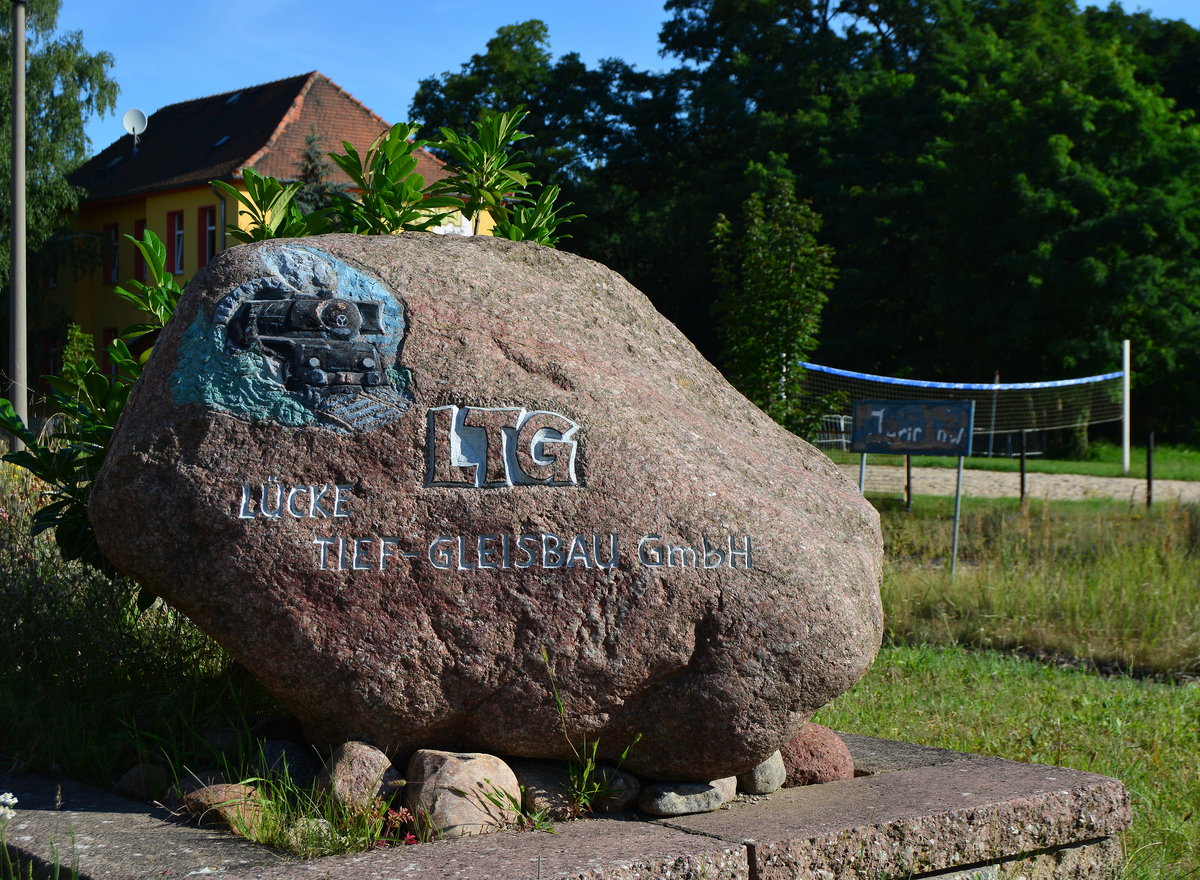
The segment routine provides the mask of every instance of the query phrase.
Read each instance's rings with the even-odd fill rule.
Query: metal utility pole
[[[28,425],[28,380],[26,287],[26,199],[25,142],[26,7],[25,0],[12,0],[13,16],[12,129],[10,241],[11,290],[10,364],[8,396],[18,416]]]

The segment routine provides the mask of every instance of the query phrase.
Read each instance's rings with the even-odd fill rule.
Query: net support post
[[[1130,471],[1130,381],[1131,365],[1130,340],[1126,339],[1122,341],[1122,465],[1124,474],[1128,475]]]
[[[1153,470],[1155,439],[1155,433],[1150,431],[1147,439],[1146,480],[1146,505],[1148,510],[1153,507],[1153,487],[1154,479]]]
[[[904,455],[905,468],[905,511],[912,512],[913,502],[912,461],[912,456],[908,454]]]
[[[1023,429],[1020,433],[1020,445],[1019,449],[1020,461],[1020,502],[1024,503],[1026,499],[1026,491],[1027,485],[1026,481],[1027,469],[1027,431]]]
[[[859,481],[859,489],[861,494],[865,494],[865,484],[866,462],[867,457],[866,453],[861,453],[860,458]]]
[[[950,579],[953,584],[956,578],[956,568],[959,538],[959,532],[963,478],[964,460],[963,456],[958,457],[957,475],[952,542]]]

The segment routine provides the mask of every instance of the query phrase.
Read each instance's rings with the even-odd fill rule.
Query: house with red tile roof
[[[389,124],[321,73],[315,72],[171,105],[152,113],[141,136],[124,135],[68,176],[71,183],[87,190],[76,219],[76,233],[99,239],[103,261],[91,273],[76,279],[59,279],[50,297],[70,319],[92,334],[101,350],[124,327],[145,321],[142,316],[112,293],[113,287],[132,278],[145,279],[146,268],[139,252],[123,236],[140,237],[145,228],[153,230],[167,244],[167,266],[181,284],[233,241],[225,233],[226,224],[246,225],[237,205],[209,183],[221,179],[245,191],[242,173],[246,168],[287,181],[297,179],[310,134],[317,133],[323,151],[341,151],[344,140],[364,154]],[[427,182],[446,176],[441,160],[422,150],[417,170]],[[328,180],[349,184],[349,179],[335,165]]]

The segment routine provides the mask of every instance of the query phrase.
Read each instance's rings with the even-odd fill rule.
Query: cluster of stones
[[[643,779],[609,764],[594,765],[586,798],[576,794],[571,765],[567,762],[516,758],[505,760],[489,754],[422,749],[412,754],[403,775],[384,752],[368,744],[352,740],[336,748],[323,768],[308,748],[290,741],[268,740],[258,743],[255,777],[285,773],[299,789],[310,788],[343,810],[379,813],[389,805],[403,806],[419,839],[460,837],[528,826],[533,815],[549,822],[634,811],[665,817],[714,811],[743,795],[764,796],[783,788],[853,777],[853,762],[847,747],[833,731],[810,722],[783,748],[743,774],[704,782],[663,782]],[[172,787],[165,767],[141,763],[122,776],[115,786],[119,793],[142,800],[157,801],[209,823],[223,824],[240,835],[251,836],[265,815],[261,795],[253,785],[229,780],[220,772],[201,772]],[[210,736],[213,745],[234,755],[237,739],[226,730]],[[297,838],[312,830],[296,828]]]

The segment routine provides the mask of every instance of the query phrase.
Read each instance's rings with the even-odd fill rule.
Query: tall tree
[[[1157,19],[1148,11],[1127,12],[1115,1],[1104,8],[1088,7],[1083,14],[1087,29],[1094,38],[1101,41],[1117,41],[1129,47],[1138,82],[1160,89],[1163,96],[1176,102],[1178,108],[1200,111],[1200,30],[1181,20]]]
[[[928,378],[988,378],[997,367],[1007,379],[1037,379],[1113,369],[1121,337],[1133,337],[1140,398],[1200,438],[1193,375],[1200,370],[1200,130],[1190,109],[1196,81],[1196,29],[1114,10],[1081,12],[1071,0],[667,0],[662,46],[682,64],[662,74],[644,74],[613,61],[592,79],[550,58],[544,28],[522,26],[507,37],[515,56],[492,44],[457,73],[423,83],[422,106],[445,113],[506,82],[545,122],[531,127],[570,183],[569,197],[589,219],[577,227],[569,249],[606,262],[630,278],[713,359],[722,349],[710,315],[716,295],[710,234],[715,217],[746,199],[746,164],[786,153],[797,191],[824,219],[822,237],[837,253],[839,274],[817,357],[836,366]],[[620,96],[606,103],[600,85]]]
[[[335,194],[346,192],[347,184],[329,181],[336,168],[328,157],[324,144],[324,137],[313,127],[305,138],[305,149],[298,164],[296,179],[303,184],[295,194],[295,203],[303,214],[309,214],[328,207],[334,202]]]
[[[85,121],[96,112],[105,113],[113,111],[119,87],[108,75],[114,59],[108,52],[90,53],[85,49],[81,32],[56,33],[60,0],[27,0],[27,71],[26,75],[28,248],[31,258],[31,270],[37,271],[32,260],[52,246],[64,243],[65,225],[81,194],[67,183],[64,176],[88,157],[89,145],[84,129]],[[12,102],[11,63],[0,64],[0,125],[6,139],[11,128]],[[0,150],[0,223],[7,229],[11,202],[11,155],[8,149]],[[10,8],[5,5],[0,16],[0,51],[5,59],[11,59],[13,47]],[[0,237],[0,281],[7,288],[10,263],[9,237]]]
[[[554,60],[549,47],[549,34],[546,25],[538,19],[501,27],[487,45],[486,53],[473,55],[457,72],[447,72],[421,80],[410,107],[410,116],[423,122],[420,136],[436,140],[440,126],[463,131],[487,112],[524,108],[529,112],[521,128],[533,137],[521,145],[536,167],[536,177],[569,187],[580,180],[597,160],[610,154],[617,139],[628,125],[623,115],[631,93],[642,90],[642,80],[626,63],[614,60],[602,61],[594,70],[583,63],[575,52]]]
[[[812,433],[801,404],[803,375],[800,365],[816,347],[821,314],[836,276],[830,250],[816,241],[821,221],[809,205],[795,199],[794,183],[787,174],[771,172],[755,162],[746,176],[752,190],[734,221],[721,214],[713,227],[716,279],[720,290],[714,308],[722,347],[722,366],[731,382],[776,421],[794,431]]]
[[[662,31],[666,47],[696,67],[695,86],[687,96],[692,137],[715,162],[706,173],[729,179],[733,166],[771,151],[789,152],[798,190],[814,200],[842,270],[819,356],[847,367],[936,378],[990,376],[994,368],[1015,379],[1098,372],[1115,366],[1121,336],[1134,337],[1142,381],[1157,380],[1164,407],[1193,357],[1200,305],[1195,244],[1200,232],[1200,143],[1194,123],[1138,77],[1135,53],[1121,40],[1096,40],[1071,0],[1031,0],[1021,3],[958,0],[804,3],[745,0],[670,0],[673,18]]]

